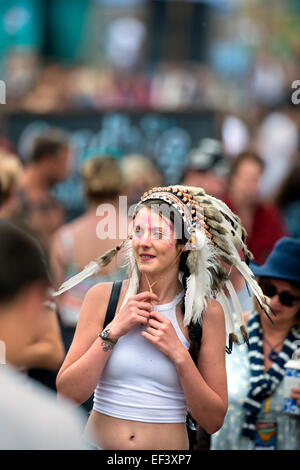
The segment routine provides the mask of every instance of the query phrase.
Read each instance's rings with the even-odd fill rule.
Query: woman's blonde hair
[[[19,159],[15,154],[11,154],[0,150],[0,190],[1,198],[2,202],[6,200],[9,196],[12,190],[16,185],[20,175],[22,171],[22,165]]]
[[[107,156],[101,157],[94,157],[89,159],[82,165],[81,172],[84,190],[87,197],[90,201],[98,202],[104,199],[109,199],[118,196],[120,193],[122,182],[121,173],[118,162],[115,158]]]

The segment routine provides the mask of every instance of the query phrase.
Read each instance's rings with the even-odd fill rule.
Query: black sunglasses
[[[271,283],[267,282],[263,282],[265,283],[262,283],[262,289],[265,295],[270,298],[275,297],[273,296],[278,295],[280,303],[285,306],[290,307],[295,306],[299,301],[300,303],[300,297],[297,297],[291,294],[290,292],[286,291],[278,292],[276,287]]]

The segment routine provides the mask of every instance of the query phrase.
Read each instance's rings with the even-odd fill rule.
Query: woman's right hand
[[[135,325],[139,324],[143,326],[147,324],[152,307],[151,302],[159,303],[157,295],[152,292],[146,291],[138,294],[129,298],[123,308],[118,313],[114,318],[110,324],[104,329],[110,329],[110,337],[117,339],[122,336],[128,333]]]

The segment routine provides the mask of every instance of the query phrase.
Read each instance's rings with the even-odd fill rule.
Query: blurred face
[[[188,170],[186,173],[184,184],[188,186],[202,187],[206,192],[208,194],[218,198],[222,197],[225,191],[226,183],[226,178],[222,176],[219,176],[210,171],[206,171]]]
[[[231,191],[235,193],[239,199],[251,201],[255,199],[258,192],[258,188],[262,174],[262,169],[260,165],[256,162],[251,160],[246,160],[241,162],[237,168],[235,173],[232,177],[231,182]]]
[[[51,184],[55,184],[60,182],[66,179],[68,175],[69,164],[70,148],[68,147],[63,147],[53,156],[48,159],[49,173],[49,180]]]
[[[151,275],[161,274],[165,272],[170,272],[170,268],[178,271],[178,264],[183,245],[177,243],[174,231],[173,223],[165,217],[160,215],[155,211],[144,206],[136,215],[133,228],[133,232],[132,245],[140,273],[145,273]]]
[[[273,322],[277,324],[289,323],[294,324],[296,321],[296,317],[300,309],[300,293],[295,290],[288,281],[281,280],[269,278],[271,279],[266,278],[262,280],[261,284],[263,292],[271,299],[271,307],[276,316]]]

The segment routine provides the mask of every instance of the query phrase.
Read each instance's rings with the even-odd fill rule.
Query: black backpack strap
[[[106,313],[103,329],[111,322],[114,317],[118,302],[122,285],[122,281],[120,280],[116,280],[118,281],[114,281]]]

